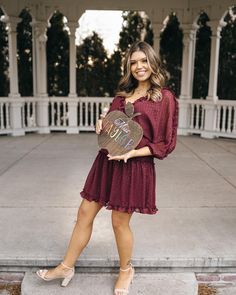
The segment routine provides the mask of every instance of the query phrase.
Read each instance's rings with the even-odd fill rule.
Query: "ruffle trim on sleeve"
[[[94,196],[93,196],[83,191],[80,192],[81,197],[91,202],[92,201],[94,201],[98,203],[102,206],[106,207],[106,209],[111,210],[115,210],[121,212],[131,213],[135,212],[143,214],[156,214],[158,210],[159,209],[155,207],[153,208],[145,208],[129,207],[125,207],[113,205],[108,202],[107,202],[100,200]]]

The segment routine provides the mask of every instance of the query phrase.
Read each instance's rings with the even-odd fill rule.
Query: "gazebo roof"
[[[144,2],[140,0],[133,0],[129,1],[123,0],[118,1],[110,0],[99,0],[101,1],[93,0],[88,1],[82,0],[83,1],[69,0],[66,1],[62,0],[45,0],[41,1],[33,0],[1,0],[0,4],[6,14],[10,16],[18,16],[21,10],[26,7],[30,8],[32,16],[37,20],[47,20],[55,10],[59,10],[71,21],[77,21],[86,10],[137,10],[146,11],[153,23],[154,22],[162,23],[168,14],[174,11],[177,15],[181,23],[193,23],[200,11],[205,11],[211,20],[220,20],[227,11],[229,7],[235,5],[235,1],[229,0],[219,1],[221,0],[180,0],[176,1],[170,0],[163,1],[159,0],[148,0]]]

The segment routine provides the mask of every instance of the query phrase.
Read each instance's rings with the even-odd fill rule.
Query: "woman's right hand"
[[[95,129],[96,133],[96,134],[100,134],[100,133],[102,129],[102,119],[98,119],[96,123]]]

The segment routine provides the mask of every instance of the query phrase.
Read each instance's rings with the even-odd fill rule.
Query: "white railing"
[[[206,100],[200,99],[190,99],[183,102],[188,105],[188,110],[187,114],[189,125],[185,131],[191,134],[197,133],[203,135],[206,131],[210,132],[210,137],[225,137],[236,138],[236,100],[219,100],[215,103]],[[211,130],[207,130],[206,125],[206,120],[213,122]],[[208,111],[210,107],[210,112]]]
[[[105,97],[48,97],[44,98],[30,97],[25,98],[23,97],[12,99],[9,97],[2,97],[0,100],[0,134],[22,135],[26,132],[49,132],[58,130],[70,133],[77,133],[81,131],[94,131],[94,125],[105,107],[109,106],[113,98]],[[179,133],[184,135],[191,134],[199,134],[203,137],[211,138],[216,137],[221,137],[236,138],[236,100],[219,100],[215,103],[201,99],[192,99],[190,100],[179,100],[180,111],[179,122],[181,122],[178,129]]]
[[[38,130],[36,121],[36,103],[37,103],[34,97],[28,97],[26,98],[25,98],[23,103],[21,107],[21,112],[22,128],[26,131],[34,131]]]
[[[6,134],[11,133],[10,115],[10,103],[8,99],[9,98],[1,98],[0,101],[0,134]]]

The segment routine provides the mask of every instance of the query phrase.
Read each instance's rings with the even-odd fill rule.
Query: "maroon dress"
[[[175,96],[168,88],[162,88],[162,100],[154,102],[143,97],[140,98],[133,103],[134,107],[134,113],[138,112],[142,114],[132,119],[143,127],[143,137],[136,149],[148,146],[152,154],[151,156],[147,156],[131,158],[127,162],[114,160],[108,160],[107,155],[108,153],[106,149],[100,149],[86,180],[81,196],[90,201],[95,201],[109,209],[116,210],[129,213],[136,212],[147,214],[154,214],[158,211],[155,200],[156,196],[155,192],[156,180],[154,158],[163,159],[174,150],[176,144],[179,106]],[[125,97],[116,96],[113,100],[109,112],[116,110],[124,111],[125,105]]]

